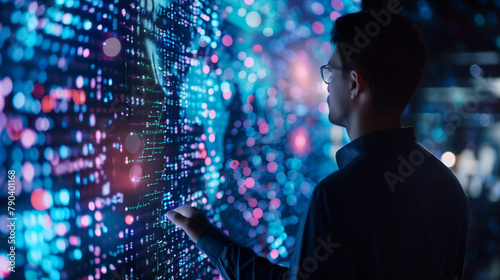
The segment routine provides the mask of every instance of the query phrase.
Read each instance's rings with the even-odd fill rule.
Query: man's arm
[[[332,196],[335,194],[328,190],[328,186],[324,182],[320,182],[314,189],[308,202],[308,207],[306,212],[303,217],[296,240],[295,247],[291,261],[290,274],[290,279],[357,279],[356,269],[351,267],[353,262],[345,261],[349,259],[353,260],[356,256],[349,252],[351,247],[346,242],[346,238],[341,226],[339,216],[339,211]]]
[[[181,206],[167,213],[168,218],[177,225],[181,227],[196,244],[196,247],[203,251],[209,258],[225,279],[285,279],[288,273],[289,268],[279,265],[273,264],[266,258],[257,256],[250,248],[241,245],[233,241],[227,236],[214,226],[210,224],[202,212],[193,207],[185,206]]]
[[[197,240],[196,247],[203,251],[210,259],[225,279],[268,279],[272,280],[285,279],[288,269],[287,267],[273,264],[266,258],[257,256],[255,252],[249,248],[241,245],[233,241],[213,225]]]

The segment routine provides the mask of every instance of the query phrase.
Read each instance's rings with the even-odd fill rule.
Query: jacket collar
[[[381,130],[369,133],[359,137],[338,150],[336,157],[337,163],[340,169],[348,164],[358,156],[364,153],[375,150],[394,150],[412,143],[417,142],[414,134],[413,127],[404,127],[400,128]]]

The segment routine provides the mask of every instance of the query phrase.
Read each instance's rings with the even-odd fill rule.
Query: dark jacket
[[[291,268],[273,264],[265,258],[257,256],[253,251],[234,242],[214,226],[201,236],[196,246],[208,256],[225,279],[402,279],[449,280],[462,279],[468,226],[468,204],[462,187],[452,172],[435,157],[416,142],[412,127],[378,131],[361,136],[339,150],[336,156],[339,169],[322,180],[314,189],[309,201],[308,209],[302,219],[291,260]]]

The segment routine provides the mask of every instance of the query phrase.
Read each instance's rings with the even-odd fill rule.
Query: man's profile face
[[[327,87],[329,95],[327,99],[329,110],[329,121],[333,124],[342,126],[346,126],[348,120],[350,109],[350,104],[348,84],[348,77],[350,77],[349,71],[344,74],[342,70],[338,70],[332,69],[333,75],[330,82]],[[333,68],[341,68],[346,66],[342,65],[338,48],[335,48],[333,53],[328,62],[328,65]]]

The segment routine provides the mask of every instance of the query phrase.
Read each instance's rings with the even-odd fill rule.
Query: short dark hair
[[[378,108],[398,108],[402,112],[408,104],[422,77],[427,64],[427,50],[422,40],[419,28],[409,19],[399,14],[395,14],[385,10],[367,10],[356,13],[348,14],[338,18],[334,23],[331,42],[339,47],[342,67],[349,67],[359,71],[361,75],[369,84],[373,84],[372,91],[374,95],[374,105]]]

